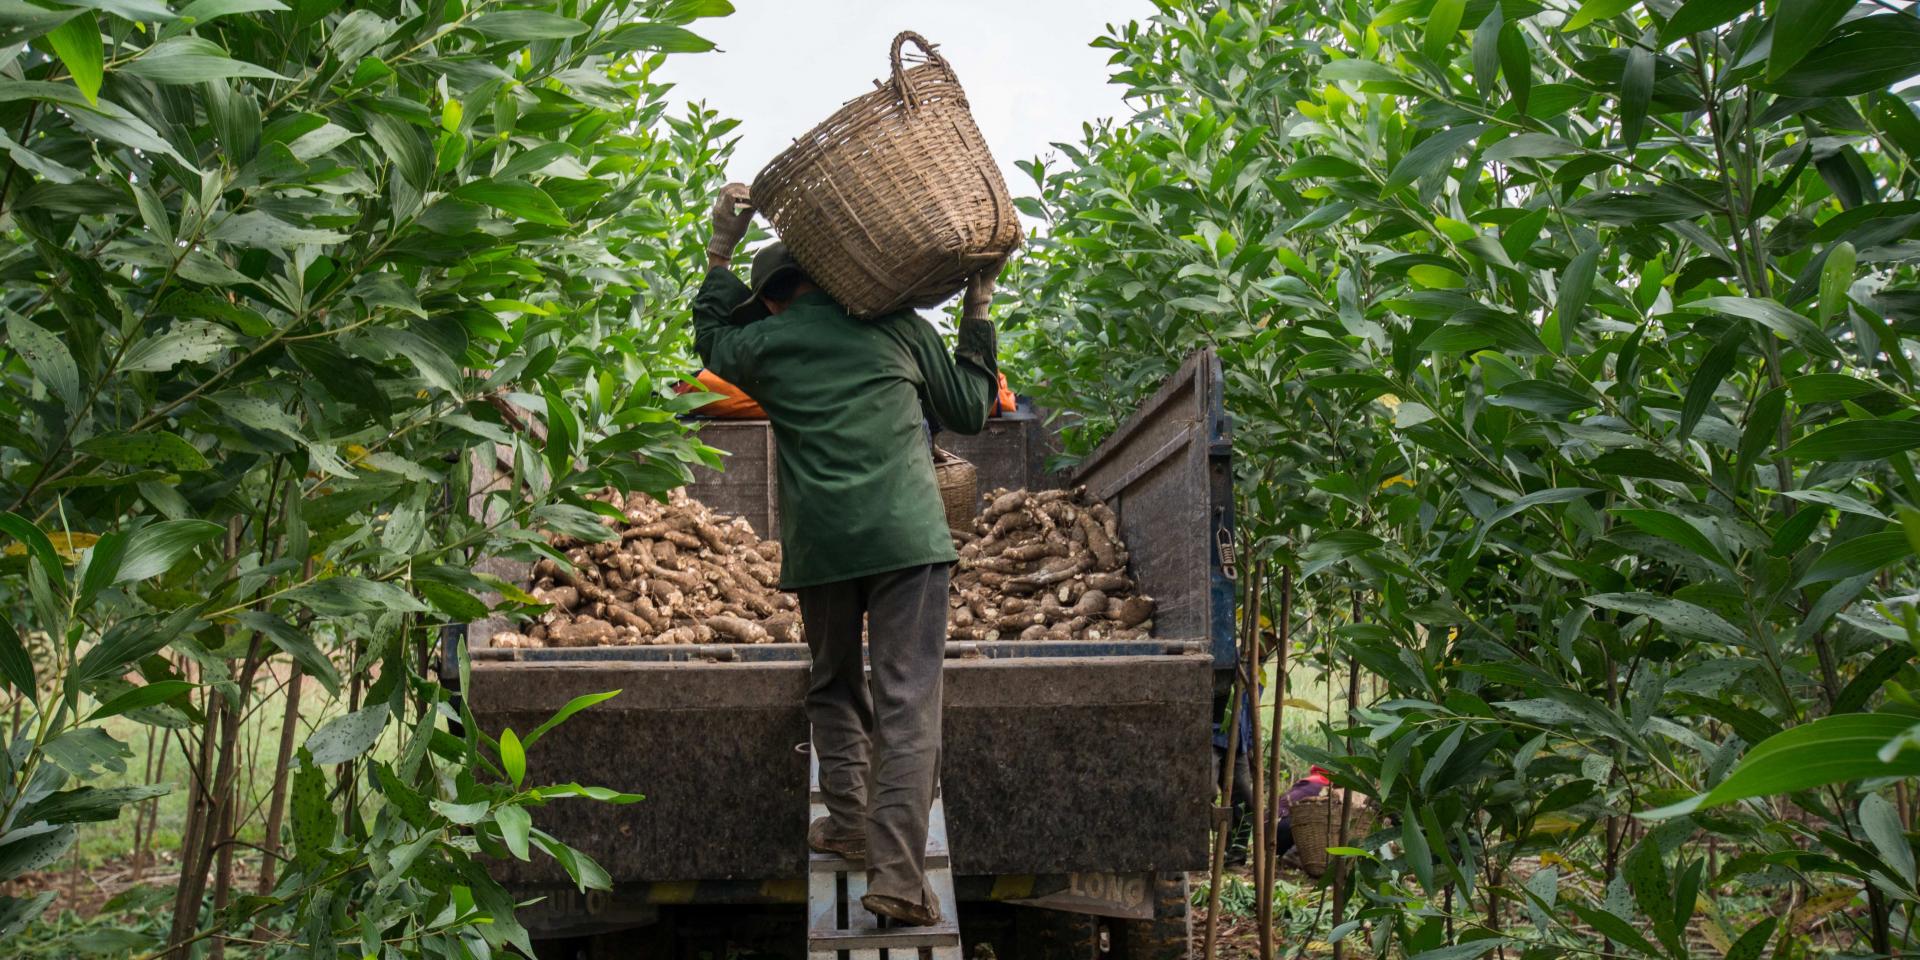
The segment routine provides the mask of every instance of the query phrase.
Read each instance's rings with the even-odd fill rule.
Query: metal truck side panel
[[[960,874],[1059,873],[1082,871],[1181,871],[1205,868],[1211,759],[1192,745],[1207,741],[1212,683],[1210,657],[1201,655],[960,661],[949,665],[946,688],[943,776],[954,870]]]
[[[1236,663],[1233,628],[1235,586],[1227,558],[1232,552],[1233,513],[1230,421],[1223,410],[1220,363],[1212,349],[1192,354],[1172,376],[1075,469],[1070,483],[1086,485],[1093,496],[1109,503],[1117,513],[1136,581],[1155,599],[1154,631],[1157,636],[1206,638],[1212,643],[1217,669],[1229,669]]]
[[[806,668],[799,662],[725,663],[478,661],[473,666],[468,697],[484,731],[529,730],[575,696],[619,688],[621,695],[575,716],[535,745],[528,760],[529,783],[578,782],[645,794],[647,800],[627,806],[563,800],[535,812],[535,824],[591,855],[617,882],[797,878],[803,870],[806,761],[793,747],[807,737],[801,706]],[[1205,862],[1209,759],[1204,749],[1211,691],[1211,660],[1203,655],[1179,656],[974,659],[948,660],[943,781],[957,874],[1199,869]],[[565,882],[557,864],[499,861],[495,875],[515,887]]]
[[[803,663],[548,662],[544,663],[475,662],[467,695],[478,723],[490,736],[507,727],[526,732],[579,695],[619,689],[621,695],[577,714],[543,738],[528,752],[527,783],[578,783],[643,794],[646,800],[623,806],[584,800],[561,800],[534,811],[535,824],[590,855],[616,880],[758,879],[797,875],[804,843],[807,762],[793,747],[808,737],[801,705],[807,676]],[[565,873],[549,858],[495,862],[495,875],[508,884],[565,883]],[[769,851],[795,851],[791,862],[771,862]]]

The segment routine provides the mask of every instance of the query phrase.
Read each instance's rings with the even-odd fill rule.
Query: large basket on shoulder
[[[970,113],[967,99],[950,65],[925,38],[909,30],[893,39],[890,82],[850,102],[790,146],[763,169],[750,187],[753,206],[767,219],[811,278],[856,316],[876,316],[904,307],[933,306],[959,291],[968,276],[1010,254],[1021,242],[1021,228],[1005,183]],[[909,41],[921,49],[926,62],[903,68],[901,47]]]
[[[1330,787],[1319,795],[1296,802],[1290,807],[1292,836],[1297,855],[1304,871],[1314,878],[1322,876],[1330,863],[1329,847],[1351,846],[1368,835],[1373,819],[1373,810],[1364,796],[1353,795],[1347,818],[1347,830],[1343,839],[1340,831],[1344,791]]]

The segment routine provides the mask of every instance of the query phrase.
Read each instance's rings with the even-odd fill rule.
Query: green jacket
[[[780,315],[744,325],[731,324],[728,316],[749,294],[749,287],[725,267],[711,268],[692,304],[697,350],[710,371],[742,388],[768,412],[777,441],[783,588],[790,590],[910,567],[956,560],[936,482],[922,415],[930,414],[947,430],[970,435],[983,429],[997,395],[996,334],[991,321],[962,320],[952,356],[931,324],[908,309],[868,321],[854,318],[824,292],[802,293]]]

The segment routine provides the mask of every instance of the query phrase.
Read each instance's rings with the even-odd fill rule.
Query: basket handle
[[[943,57],[937,53],[937,47],[915,31],[903,31],[896,36],[892,42],[890,58],[893,82],[897,93],[909,109],[917,108],[920,103],[919,97],[907,77],[902,62],[902,45],[909,41],[918,46],[929,62],[938,64],[950,72],[951,68]]]

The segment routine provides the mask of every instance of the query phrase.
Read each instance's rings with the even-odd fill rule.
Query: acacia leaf
[[[1686,35],[1714,29],[1759,6],[1758,0],[1686,0],[1660,29],[1660,38],[1663,43],[1671,43]]]
[[[114,583],[121,583],[148,579],[160,575],[196,548],[224,532],[222,525],[203,520],[183,519],[157,522],[142,527],[131,534]]]
[[[1920,422],[1876,419],[1849,420],[1827,426],[1792,444],[1785,452],[1787,457],[1829,461],[1863,461],[1883,459],[1920,447]]]
[[[578,20],[539,10],[503,10],[485,13],[471,23],[471,28],[492,39],[501,40],[534,40],[563,39],[587,33],[591,27]]]
[[[1581,29],[1599,20],[1614,17],[1630,9],[1639,0],[1585,0],[1571,17],[1569,17],[1562,28],[1565,33]]]
[[[1920,72],[1920,20],[1906,13],[1887,13],[1850,21],[1832,32],[1828,39],[1782,73],[1774,74],[1771,57],[1768,70],[1774,77],[1764,86],[1779,94],[1797,97],[1827,97],[1850,96],[1883,91]],[[1780,30],[1776,25],[1774,55],[1778,57]],[[1853,0],[1821,0],[1851,7]]]
[[[1815,583],[1844,579],[1877,571],[1886,566],[1911,556],[1914,551],[1903,530],[1895,529],[1855,537],[1827,547],[1795,585],[1803,587]]]
[[[580,695],[572,699],[551,717],[534,728],[522,741],[523,748],[530,749],[539,738],[582,710],[618,696],[623,691],[617,690]]]
[[[104,74],[104,48],[96,15],[92,10],[87,10],[61,24],[46,35],[46,41],[66,68],[75,85],[91,104],[97,104],[99,91]]]
[[[1585,602],[1596,607],[1649,617],[1676,634],[1739,646],[1748,644],[1747,637],[1718,614],[1704,607],[1682,600],[1643,592],[1597,594],[1586,597]]]
[[[386,701],[381,701],[328,721],[313,733],[306,742],[305,749],[311,756],[313,764],[322,766],[338,764],[357,758],[369,751],[385,729],[390,715],[390,707]]]
[[[1396,164],[1385,181],[1380,192],[1381,197],[1388,196],[1421,178],[1449,167],[1460,150],[1478,138],[1487,128],[1482,124],[1469,124],[1440,131],[1423,140]]]
[[[1675,804],[1637,814],[1644,819],[1666,819],[1755,797],[1772,796],[1863,779],[1920,776],[1920,750],[1904,749],[1883,760],[1881,749],[1915,725],[1912,717],[1881,713],[1832,714],[1782,731],[1753,746],[1722,782],[1706,792]]]
[[[81,382],[77,366],[65,343],[51,332],[17,314],[9,314],[6,323],[9,344],[49,392],[73,411],[81,403]]]
[[[1780,0],[1772,21],[1772,42],[1768,52],[1766,77],[1775,81],[1797,64],[1825,40],[1829,32],[1855,4],[1855,0]]]

